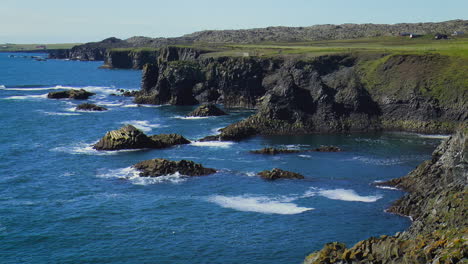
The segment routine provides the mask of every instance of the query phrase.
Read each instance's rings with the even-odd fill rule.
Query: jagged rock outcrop
[[[304,179],[304,176],[300,174],[275,168],[271,170],[266,170],[258,173],[259,176],[264,179],[268,180],[287,179]]]
[[[105,136],[101,140],[92,147],[97,150],[113,150],[132,149],[155,148],[165,148],[176,145],[183,144],[187,144],[191,142],[180,135],[174,134],[162,134],[158,135],[148,136],[138,129],[131,125],[127,125],[119,129],[107,132]]]
[[[81,111],[104,111],[108,110],[107,108],[93,104],[89,103],[85,103],[78,105],[76,108],[76,110]]]
[[[201,176],[216,173],[216,170],[211,168],[206,168],[199,164],[192,161],[183,160],[179,161],[172,161],[164,159],[153,159],[151,160],[147,160],[133,165],[133,169],[134,168],[140,171],[140,177],[155,177],[177,173],[187,176]]]
[[[91,96],[95,95],[95,93],[89,92],[83,89],[78,90],[74,89],[69,89],[71,90],[52,92],[48,93],[47,98],[54,99],[68,99],[85,100],[89,98]]]
[[[250,153],[255,154],[261,154],[272,155],[281,154],[298,153],[302,151],[300,150],[288,149],[280,148],[276,148],[268,147],[258,150],[250,151]]]
[[[202,117],[213,116],[217,116],[228,115],[223,110],[219,109],[216,105],[212,104],[205,104],[198,107],[187,115],[187,116],[192,117]]]
[[[406,176],[380,184],[392,185],[410,192],[392,205],[388,211],[394,213],[411,216],[413,220],[411,227],[406,231],[392,236],[382,236],[378,238],[371,238],[360,242],[348,249],[344,244],[335,242],[326,245],[323,249],[308,256],[304,262],[305,264],[320,263],[416,263],[465,263],[468,259],[468,219],[466,215],[468,208],[468,127],[465,125],[449,138],[440,144],[433,153],[432,159],[424,162]]]

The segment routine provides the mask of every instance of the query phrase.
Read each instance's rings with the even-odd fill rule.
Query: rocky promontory
[[[74,89],[69,89],[71,90],[52,92],[48,93],[47,98],[52,99],[66,99],[85,100],[87,99],[91,96],[95,95],[95,93],[89,92],[83,89],[78,90]]]
[[[145,160],[132,166],[140,172],[140,177],[155,177],[177,173],[179,173],[185,176],[198,176],[207,175],[211,174],[216,173],[216,169],[206,168],[200,164],[185,160],[177,161],[172,161],[164,159],[153,159],[151,160]]]
[[[200,117],[217,116],[228,115],[223,110],[219,109],[216,105],[212,104],[205,104],[198,107],[187,115],[187,116],[192,117]]]
[[[305,264],[320,263],[416,263],[465,263],[468,258],[468,219],[466,215],[468,208],[468,127],[465,125],[449,138],[441,143],[432,154],[432,159],[424,162],[406,176],[398,179],[394,179],[382,184],[394,186],[410,192],[394,203],[388,210],[389,212],[409,216],[414,220],[408,231],[391,236],[384,236],[366,239],[349,248],[340,242],[328,243],[323,249],[308,256],[304,262]]]
[[[278,168],[275,168],[271,170],[266,170],[258,173],[258,175],[262,178],[266,180],[288,179],[304,179],[304,176],[300,174],[293,172],[283,170]]]
[[[180,135],[176,134],[162,134],[158,135],[148,136],[138,129],[131,125],[127,125],[119,129],[107,132],[104,137],[100,139],[100,141],[93,146],[94,149],[99,150],[121,150],[126,149],[161,148],[165,148],[176,145],[183,144],[188,144],[191,142]]]

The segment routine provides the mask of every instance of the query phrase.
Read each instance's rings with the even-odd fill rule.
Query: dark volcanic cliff
[[[468,259],[468,218],[466,214],[468,210],[468,129],[466,124],[452,136],[439,145],[432,155],[432,160],[424,162],[413,171],[403,178],[391,180],[387,184],[409,191],[407,195],[394,203],[388,211],[393,213],[411,216],[414,221],[408,231],[391,236],[382,236],[378,238],[370,238],[360,242],[348,249],[344,244],[336,242],[327,244],[323,249],[308,256],[304,264],[323,263],[452,263],[465,263]]]
[[[452,132],[457,123],[468,121],[468,88],[463,78],[466,74],[467,65],[465,60],[439,55],[426,55],[345,54],[323,56],[308,60],[271,58],[204,58],[190,61],[179,60],[169,61],[163,60],[144,66],[142,89],[135,99],[136,103],[187,105],[209,102],[223,104],[227,107],[242,107],[259,109],[256,114],[247,119],[223,129],[220,138],[224,140],[240,139],[257,134],[299,134],[329,132],[355,132],[385,130],[406,130],[410,131],[446,133]]]

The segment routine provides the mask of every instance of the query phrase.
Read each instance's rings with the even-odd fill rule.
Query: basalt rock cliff
[[[468,120],[468,87],[466,83],[468,65],[466,60],[441,55],[381,54],[343,54],[322,56],[307,60],[275,58],[239,58],[227,57],[169,61],[161,60],[156,63],[144,65],[142,89],[135,99],[136,103],[157,104],[192,105],[202,103],[215,103],[230,107],[253,108],[259,110],[256,114],[242,121],[222,129],[219,138],[223,140],[238,140],[254,135],[354,132],[389,130],[400,130],[436,133],[451,133],[457,125]]]
[[[468,208],[468,126],[465,125],[449,138],[440,144],[433,153],[432,159],[424,162],[406,176],[382,184],[394,186],[410,192],[392,205],[388,211],[393,213],[410,216],[414,221],[408,230],[402,233],[398,233],[394,236],[384,236],[371,238],[359,242],[350,248],[339,242],[329,243],[323,249],[308,256],[304,262],[305,264],[322,263],[437,263],[466,263],[468,259],[468,219],[466,215]]]

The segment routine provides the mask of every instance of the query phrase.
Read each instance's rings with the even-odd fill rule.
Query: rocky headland
[[[424,162],[406,176],[378,184],[394,186],[409,192],[405,196],[398,200],[389,208],[387,212],[409,216],[414,220],[407,231],[391,236],[374,237],[361,241],[349,248],[338,242],[328,243],[323,249],[308,256],[304,262],[305,264],[322,263],[426,263],[465,263],[468,258],[468,219],[466,215],[468,208],[468,128],[466,124],[453,135],[438,146],[432,155],[432,159]]]
[[[148,136],[138,129],[131,125],[125,125],[125,126],[117,130],[110,131],[106,133],[104,137],[99,140],[99,142],[92,147],[97,150],[107,150],[114,151],[112,150],[135,149],[142,149],[146,148],[155,149],[171,147],[171,146],[183,144],[188,144],[191,142],[182,136],[177,134],[163,134]]]
[[[155,177],[177,173],[186,176],[201,176],[216,173],[216,169],[206,168],[200,164],[185,160],[177,161],[172,161],[164,159],[153,159],[140,162],[132,166],[134,168],[140,171],[140,177]]]

